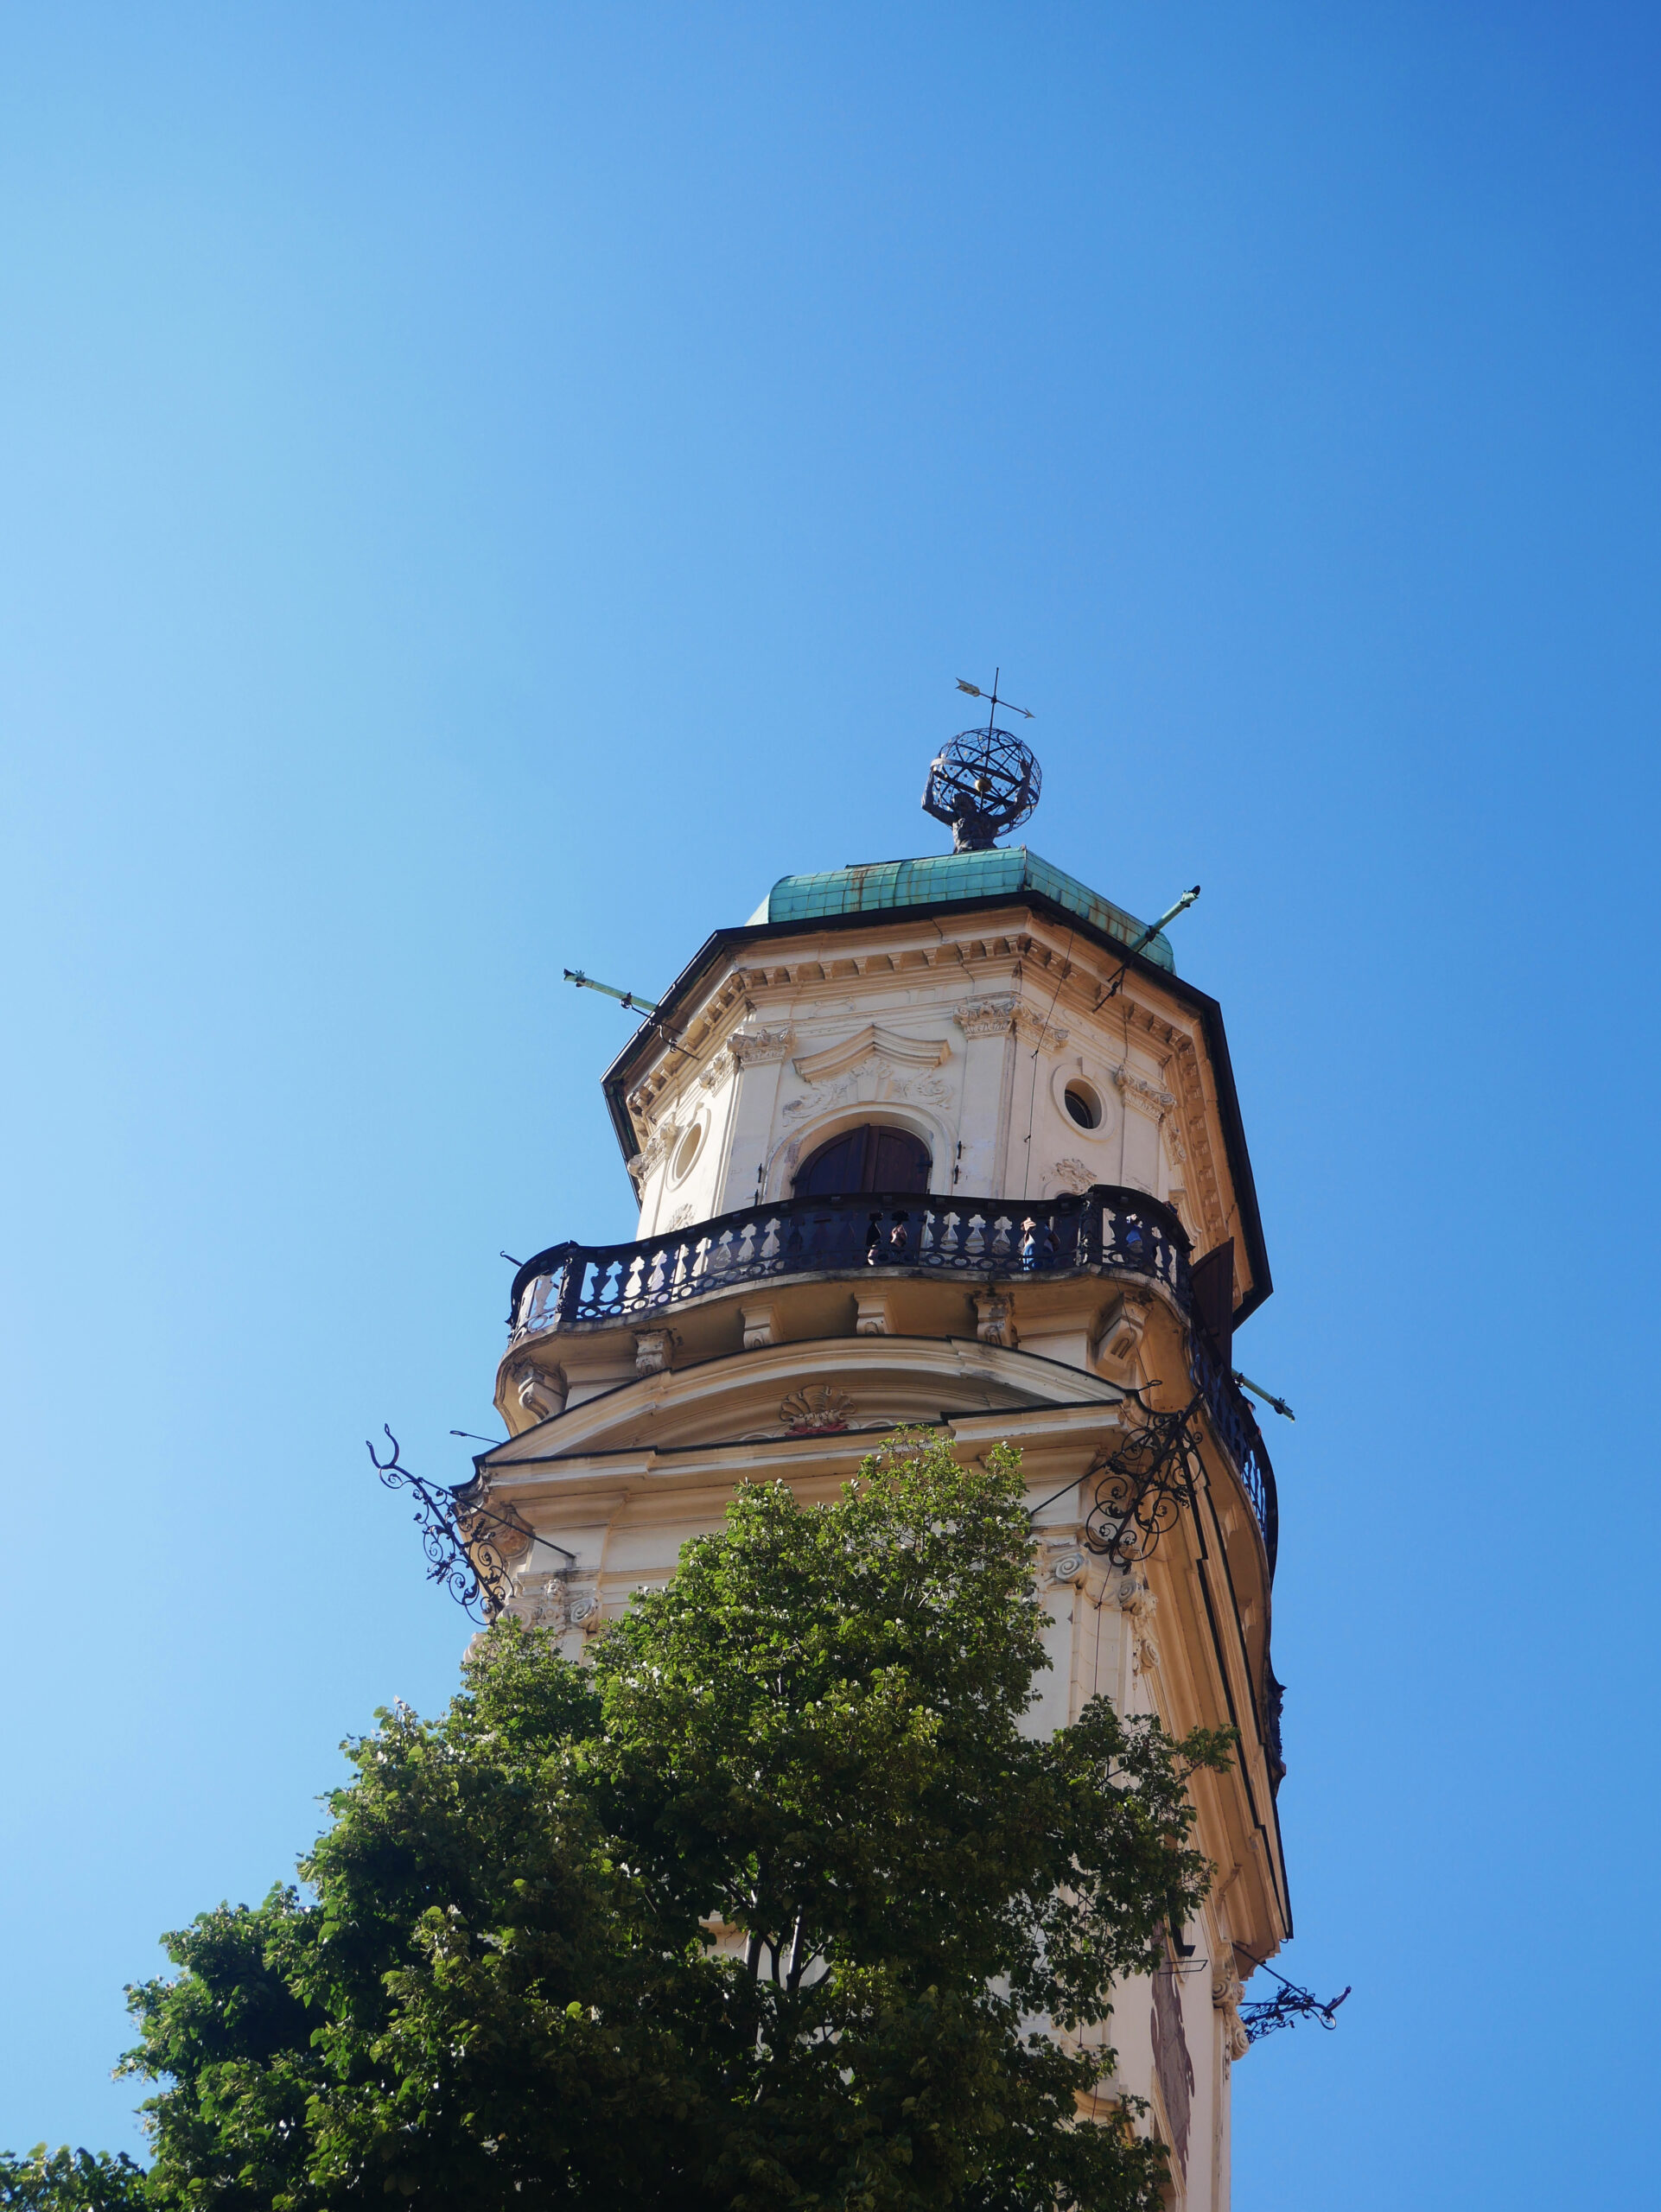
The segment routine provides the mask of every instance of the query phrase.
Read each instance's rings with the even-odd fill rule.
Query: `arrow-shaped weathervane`
[[[995,683],[990,695],[977,685],[964,679],[957,679],[958,689],[973,697],[987,699],[989,703],[989,729],[997,707],[1002,705],[1028,719],[1035,718],[1032,711],[1022,709],[1000,697],[996,688],[997,679],[995,676]]]

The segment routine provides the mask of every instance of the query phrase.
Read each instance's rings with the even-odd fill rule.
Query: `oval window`
[[[1064,1097],[1067,1113],[1077,1125],[1085,1129],[1093,1129],[1100,1125],[1103,1116],[1102,1103],[1098,1095],[1090,1084],[1075,1078],[1066,1085]]]
[[[703,1131],[702,1123],[695,1123],[683,1136],[675,1153],[671,1166],[671,1174],[676,1182],[682,1180],[690,1171],[697,1158],[703,1141]]]

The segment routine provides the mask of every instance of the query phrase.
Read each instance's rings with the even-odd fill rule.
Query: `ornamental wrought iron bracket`
[[[1123,1568],[1153,1554],[1161,1537],[1175,1529],[1185,1504],[1192,1511],[1203,1468],[1193,1420],[1205,1396],[1198,1390],[1181,1412],[1159,1412],[1147,1406],[1143,1392],[1150,1384],[1127,1392],[1141,1419],[1111,1453],[1099,1454],[1083,1478],[1093,1486],[1085,1522],[1084,1541],[1089,1548]]]
[[[1337,2026],[1336,2012],[1352,1993],[1352,1986],[1347,1986],[1338,1996],[1324,2002],[1315,1998],[1312,1992],[1291,1982],[1238,1943],[1233,1948],[1255,1967],[1267,1973],[1279,1986],[1272,1997],[1242,2003],[1239,2007],[1240,2019],[1250,2044],[1254,2044],[1282,2028],[1295,2025],[1299,2019],[1310,2018],[1329,2032]]]
[[[427,1579],[442,1586],[471,1616],[487,1624],[495,1618],[514,1592],[510,1564],[537,1546],[559,1553],[568,1567],[575,1565],[575,1555],[537,1535],[512,1505],[493,1506],[487,1478],[477,1475],[460,1485],[434,1484],[401,1465],[399,1443],[387,1425],[383,1425],[392,1450],[385,1461],[379,1459],[372,1441],[366,1446],[383,1484],[390,1490],[409,1489],[416,1501],[415,1516],[429,1563]]]

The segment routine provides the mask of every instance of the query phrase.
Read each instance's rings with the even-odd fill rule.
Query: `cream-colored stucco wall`
[[[1173,1205],[1201,1252],[1237,1232],[1238,1215],[1204,1041],[1188,1009],[1145,975],[1125,980],[1108,996],[1117,968],[1110,956],[1024,909],[976,917],[972,931],[901,916],[875,918],[852,952],[845,937],[806,934],[733,955],[685,1017],[684,1050],[660,1041],[650,1069],[628,1096],[640,1148],[631,1163],[640,1199],[640,1236],[652,1237],[790,1193],[796,1168],[818,1147],[854,1123],[875,1118],[912,1130],[930,1148],[932,1192],[1034,1202],[1103,1182],[1142,1189]],[[1097,1126],[1082,1128],[1064,1103],[1068,1082],[1082,1082],[1099,1109]]]

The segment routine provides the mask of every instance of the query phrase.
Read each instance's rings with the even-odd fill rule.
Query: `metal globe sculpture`
[[[1031,749],[1010,732],[989,723],[986,728],[961,733],[948,743],[932,763],[921,804],[925,810],[952,829],[954,852],[977,851],[992,848],[997,837],[1027,821],[1037,804],[1041,787],[1041,768]]]

